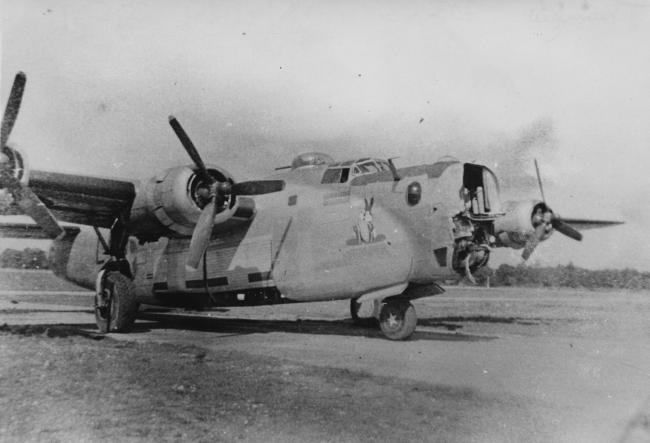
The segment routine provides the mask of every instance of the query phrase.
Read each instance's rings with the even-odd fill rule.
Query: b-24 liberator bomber
[[[472,281],[474,273],[488,263],[492,249],[500,247],[523,249],[522,257],[527,260],[537,245],[557,231],[577,241],[583,238],[578,229],[609,226],[620,222],[560,218],[543,200],[500,202],[498,178],[488,167],[445,157],[436,163],[397,168],[391,159],[360,158],[338,163],[323,153],[303,153],[265,180],[238,182],[220,165],[206,165],[177,119],[170,116],[169,123],[193,163],[171,167],[144,181],[127,181],[27,169],[21,153],[6,144],[18,114],[26,80],[24,73],[17,73],[2,122],[0,165],[0,187],[13,198],[13,205],[37,224],[2,224],[3,236],[53,238],[49,258],[54,274],[95,291],[95,318],[102,332],[126,332],[132,327],[140,304],[199,308],[350,299],[351,316],[357,321],[361,303],[374,301],[381,330],[388,339],[407,339],[415,330],[417,319],[411,300],[444,292],[437,282],[462,274]]]

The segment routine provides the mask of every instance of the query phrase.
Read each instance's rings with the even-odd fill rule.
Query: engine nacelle
[[[534,217],[542,217],[544,213],[550,212],[550,210],[543,202],[535,200],[529,201],[509,201],[505,203],[505,215],[495,220],[494,225],[494,231],[499,245],[516,249],[520,249],[524,247],[529,239],[535,234],[535,230]],[[547,239],[553,232],[549,230],[538,240],[542,241]]]
[[[108,270],[118,270],[131,278],[135,270],[135,254],[137,250],[137,241],[134,237],[129,239],[125,250],[126,260],[109,262],[108,256],[104,253],[103,248],[94,230],[87,226],[64,226],[65,234],[53,240],[49,251],[48,258],[50,268],[56,276],[90,290],[95,290],[99,271],[108,266]],[[109,235],[108,230],[103,230],[102,234],[107,237]]]
[[[165,235],[191,236],[203,208],[208,203],[200,197],[198,190],[207,186],[196,173],[192,166],[181,166],[165,170],[141,186],[133,203],[129,219],[130,231],[141,240],[148,241],[154,241]],[[248,219],[254,215],[254,203],[252,199],[246,198],[237,198],[230,196],[223,201],[218,209],[215,219],[215,225],[222,223],[233,217]],[[219,182],[234,182],[230,174],[224,170],[213,166],[208,166],[208,172]]]
[[[65,227],[65,235],[56,239],[52,243],[48,256],[50,268],[55,275],[68,281],[70,281],[88,289],[93,289],[96,275],[101,266],[104,261],[100,261],[100,251],[97,236],[91,228],[87,227]]]

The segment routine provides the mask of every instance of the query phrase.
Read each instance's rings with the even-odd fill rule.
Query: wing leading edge
[[[102,178],[61,173],[40,171],[30,171],[29,186],[43,202],[60,221],[75,223],[106,228],[110,228],[119,215],[129,211],[135,195],[135,186],[133,182]]]

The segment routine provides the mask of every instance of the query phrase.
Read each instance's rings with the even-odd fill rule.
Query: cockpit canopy
[[[326,154],[317,152],[308,152],[306,153],[302,153],[295,157],[292,162],[291,169],[295,169],[308,166],[317,166],[330,164],[334,162],[333,158]]]
[[[386,171],[390,171],[389,163],[385,160],[372,158],[362,158],[343,162],[330,164],[322,178],[321,183],[326,184],[347,183],[356,177],[363,175],[371,174]]]

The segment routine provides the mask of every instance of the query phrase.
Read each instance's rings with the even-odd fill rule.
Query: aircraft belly
[[[268,237],[246,241],[237,245],[227,246],[218,246],[213,249],[209,248],[206,255],[208,276],[226,279],[228,290],[233,290],[257,287],[264,287],[272,285],[270,281],[271,255],[272,240]]]
[[[271,264],[272,241],[270,236],[246,238],[242,235],[234,235],[226,238],[214,240],[206,250],[205,275],[203,258],[196,270],[190,270],[185,266],[190,239],[173,239],[153,252],[143,248],[136,261],[140,270],[136,279],[136,283],[139,295],[147,296],[153,293],[205,293],[206,287],[213,293],[275,286],[270,274]]]
[[[134,283],[136,287],[136,293],[138,297],[145,297],[151,295],[154,284],[154,282],[163,278],[158,270],[162,267],[166,269],[166,264],[163,259],[165,250],[168,243],[168,239],[164,237],[159,240],[160,241],[147,243],[138,248],[134,258],[131,262],[133,272],[135,276]]]
[[[392,228],[388,238],[389,228],[381,229],[382,224],[377,225],[377,235],[371,239],[360,240],[356,234],[357,220],[357,209],[352,211],[303,214],[296,218],[277,260],[274,273],[278,289],[287,298],[298,301],[321,300],[352,297],[369,291],[407,281],[411,266],[411,256],[403,238]]]
[[[383,243],[359,246],[344,250],[334,255],[334,260],[323,260],[315,266],[315,276],[313,286],[320,289],[319,294],[324,298],[348,297],[352,295],[359,295],[370,290],[391,286],[398,282],[407,280],[411,264],[410,260],[399,260],[399,253],[384,241]]]

